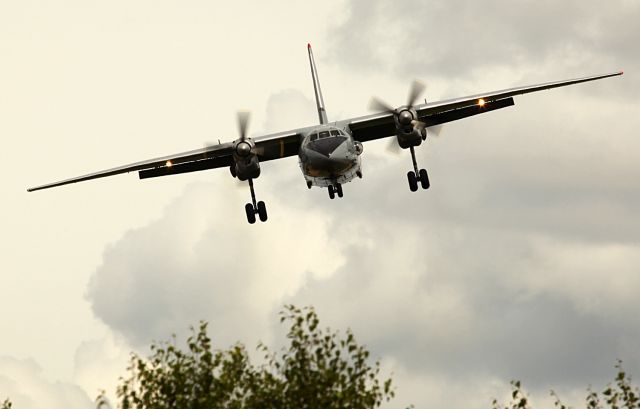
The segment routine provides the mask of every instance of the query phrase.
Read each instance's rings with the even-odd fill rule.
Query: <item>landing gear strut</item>
[[[411,152],[414,171],[409,171],[407,174],[410,189],[413,193],[418,190],[418,182],[420,182],[421,187],[424,189],[428,189],[430,186],[429,178],[426,169],[418,169],[414,146],[410,146],[410,152]]]
[[[329,195],[330,199],[334,199],[336,195],[341,198],[343,197],[343,193],[342,186],[339,182],[334,185],[329,185],[328,188]]]
[[[251,193],[252,203],[246,203],[245,208],[247,219],[250,224],[254,224],[256,221],[256,214],[258,214],[260,221],[265,222],[267,219],[267,214],[265,202],[261,201],[256,202],[256,198],[253,183],[253,179],[249,177],[248,181]]]

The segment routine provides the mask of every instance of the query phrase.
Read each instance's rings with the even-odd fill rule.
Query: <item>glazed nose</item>
[[[337,149],[346,139],[345,137],[331,137],[329,138],[319,139],[310,143],[309,146],[310,149],[323,155],[327,157]]]

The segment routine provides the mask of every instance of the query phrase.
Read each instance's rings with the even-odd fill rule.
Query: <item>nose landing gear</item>
[[[344,197],[343,196],[343,192],[341,183],[337,183],[334,185],[329,185],[328,187],[328,191],[330,199],[334,199],[336,195],[340,198]]]
[[[259,219],[263,222],[267,221],[267,214],[265,202],[261,201],[256,202],[256,198],[253,183],[253,179],[249,177],[248,181],[251,193],[252,203],[248,203],[245,205],[245,209],[247,220],[250,224],[254,224],[256,221],[256,214],[258,214]]]
[[[415,150],[413,146],[410,146],[410,152],[411,152],[414,171],[408,171],[407,175],[409,186],[411,191],[414,192],[418,190],[418,181],[420,184],[423,189],[427,189],[430,187],[430,183],[426,169],[418,169],[417,161],[415,155]]]

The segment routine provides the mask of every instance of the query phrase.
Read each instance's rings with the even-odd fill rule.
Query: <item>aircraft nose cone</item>
[[[339,147],[347,138],[343,137],[335,136],[337,137],[332,137],[320,139],[313,141],[309,143],[308,148],[327,157]]]

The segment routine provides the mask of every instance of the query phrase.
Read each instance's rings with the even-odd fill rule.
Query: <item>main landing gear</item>
[[[422,169],[418,170],[418,167],[415,154],[415,150],[413,146],[410,146],[410,152],[411,152],[414,171],[409,171],[407,174],[410,189],[413,193],[418,190],[418,181],[423,189],[428,189],[430,186],[428,175],[426,169]]]
[[[336,195],[340,198],[344,197],[343,196],[343,192],[341,183],[337,183],[334,185],[329,185],[328,187],[328,191],[330,199],[334,199]]]
[[[245,208],[247,219],[250,224],[254,224],[256,221],[256,214],[258,214],[260,221],[265,222],[267,219],[267,214],[265,202],[261,201],[256,202],[256,198],[252,178],[249,178],[248,181],[251,193],[252,203],[246,203]]]

